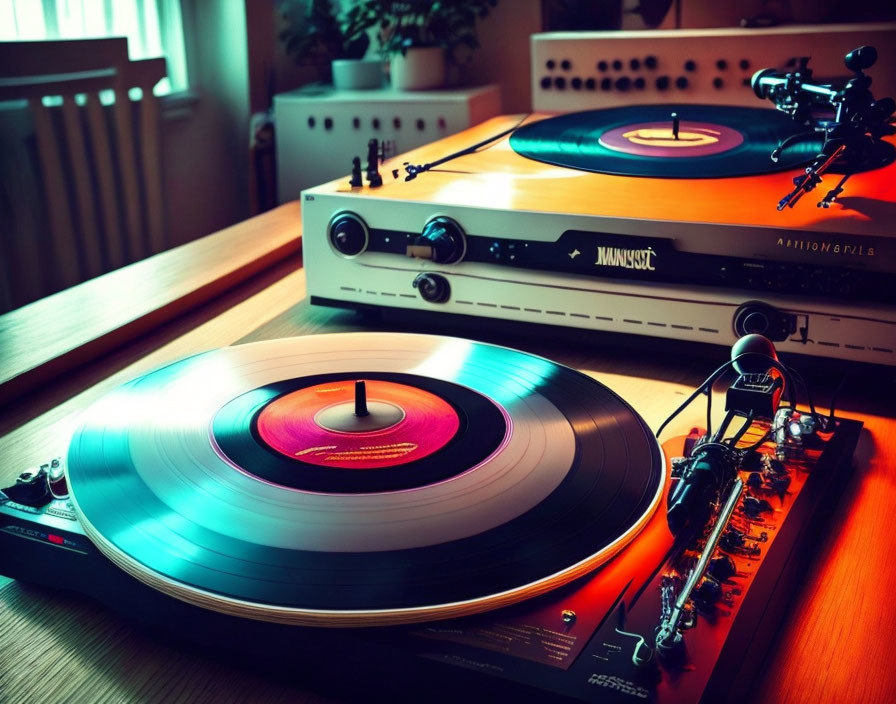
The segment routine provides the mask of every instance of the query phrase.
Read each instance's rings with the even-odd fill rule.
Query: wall
[[[197,97],[182,116],[163,119],[162,132],[166,217],[169,227],[169,243],[174,246],[220,229],[248,217],[248,180],[249,90],[246,5],[233,0],[184,0],[183,6],[189,76]]]
[[[541,0],[500,0],[498,5],[486,19],[478,25],[480,48],[475,54],[471,65],[461,73],[468,83],[501,83],[504,112],[509,113],[522,113],[531,111],[530,63],[529,38],[531,34],[541,31]]]
[[[541,0],[499,0],[498,5],[486,19],[478,25],[478,34],[481,46],[474,55],[471,63],[460,71],[459,79],[466,84],[498,83],[502,84],[504,111],[512,113],[527,112],[531,105],[531,93],[529,81],[529,35],[541,30]],[[283,23],[272,3],[268,3],[273,20],[270,34],[265,37],[259,33],[250,33],[250,62],[253,81],[266,80],[266,87],[270,94],[290,90],[316,79],[316,73],[309,68],[296,66],[292,57],[286,54],[277,35]],[[250,5],[255,0],[246,0]],[[253,85],[253,96],[257,91]]]

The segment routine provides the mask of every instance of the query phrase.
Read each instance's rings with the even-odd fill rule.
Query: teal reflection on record
[[[126,384],[88,408],[70,446],[68,469],[73,502],[89,536],[105,554],[134,576],[188,600],[201,593],[203,606],[240,602],[287,620],[297,613],[314,621],[322,613],[364,614],[431,608],[457,603],[484,604],[495,594],[520,594],[599,556],[628,537],[655,508],[665,479],[659,450],[650,430],[623,400],[586,375],[525,353],[464,340],[420,335],[354,333],[279,340],[221,349],[174,363]],[[219,450],[212,427],[215,414],[236,397],[260,393],[264,386],[316,375],[344,376],[360,367],[376,373],[427,377],[486,397],[506,418],[504,435],[493,452],[445,479],[406,490],[341,494],[287,489],[254,476],[250,467],[239,467]]]

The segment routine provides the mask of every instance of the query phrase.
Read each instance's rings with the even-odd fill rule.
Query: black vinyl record
[[[801,139],[784,149],[777,162],[771,160],[771,153],[784,139],[806,131],[786,114],[772,109],[700,105],[641,105],[568,113],[522,126],[511,135],[510,144],[516,153],[537,161],[590,172],[632,176],[675,178],[711,178],[753,175],[789,169],[809,163],[821,149],[821,137]]]
[[[590,571],[630,542],[656,508],[666,478],[660,450],[649,428],[627,404],[601,384],[574,370],[513,350],[456,339],[416,335],[362,333],[305,337],[226,348],[183,360],[136,379],[89,408],[69,447],[68,473],[73,502],[88,535],[110,559],[136,577],[182,600],[246,617],[310,625],[367,625],[429,620],[485,610],[537,594]],[[422,393],[446,394],[452,413],[467,414],[448,443],[425,461],[381,468],[329,468],[319,483],[273,481],[259,465],[276,458],[252,432],[253,404],[219,415],[232,401],[260,389],[273,396],[314,381],[355,376],[354,369],[411,386],[421,379],[433,380]],[[318,469],[284,457],[276,460],[277,472],[308,473]],[[481,418],[484,443],[470,443],[474,454],[463,460],[463,433],[474,433]],[[438,468],[439,459],[470,464]]]

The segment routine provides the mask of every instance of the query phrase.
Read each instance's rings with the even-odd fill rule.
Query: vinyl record
[[[360,333],[303,337],[225,348],[182,360],[130,382],[88,408],[71,442],[67,469],[73,501],[87,534],[109,558],[138,579],[185,601],[240,616],[296,624],[327,626],[377,625],[445,618],[494,608],[542,593],[585,573],[610,558],[634,537],[658,505],[665,473],[656,439],[637,414],[616,395],[586,375],[525,353],[458,339],[419,335]],[[369,402],[400,407],[388,423],[346,431],[330,421],[345,399],[345,386],[367,377]],[[318,449],[321,438],[339,449],[318,463],[308,462],[307,443]],[[258,420],[273,407],[273,425],[259,432]],[[404,448],[393,461],[381,461],[395,443]],[[436,427],[421,435],[421,418]],[[326,409],[322,430],[311,427]]]
[[[710,178],[754,175],[789,169],[809,163],[821,149],[821,138],[800,139],[784,150],[777,162],[772,161],[771,153],[786,137],[806,131],[789,116],[773,109],[699,105],[644,105],[621,107],[564,114],[522,126],[511,135],[510,144],[515,152],[525,157],[554,165],[599,173],[634,176],[677,178]],[[677,118],[677,134],[673,127],[673,113]]]

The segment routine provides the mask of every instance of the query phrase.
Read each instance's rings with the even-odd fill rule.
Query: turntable
[[[304,254],[312,303],[383,312],[390,315],[460,319],[473,326],[495,319],[730,345],[741,335],[756,331],[774,339],[781,351],[891,365],[896,363],[894,301],[896,184],[891,96],[896,94],[896,25],[847,25],[820,29],[790,28],[759,35],[731,30],[701,30],[690,35],[656,32],[625,39],[609,33],[544,35],[533,37],[531,73],[536,113],[495,119],[450,138],[379,164],[376,143],[369,145],[365,174],[359,157],[353,176],[305,191],[303,207]],[[686,54],[697,41],[706,57],[718,56],[716,76]],[[786,52],[778,64],[761,63]]]
[[[799,571],[803,546],[816,516],[847,468],[862,423],[796,410],[793,379],[766,339],[749,335],[693,397],[735,368],[723,424],[666,449],[685,455],[667,463],[653,434],[632,407],[593,378],[536,356],[467,340],[421,335],[354,333],[293,338],[240,345],[189,357],[139,377],[99,399],[82,414],[66,454],[0,492],[0,574],[81,591],[130,616],[259,665],[333,668],[332,654],[359,671],[389,675],[432,694],[431,677],[449,680],[443,691],[518,691],[593,701],[628,701],[631,696],[665,702],[708,702],[745,694]]]
[[[83,592],[136,618],[267,668],[322,672],[331,679],[356,679],[362,696],[393,681],[398,696],[553,696],[602,701],[710,702],[746,696],[791,597],[820,519],[845,477],[861,423],[790,405],[797,385],[767,347],[758,368],[740,368],[729,391],[730,411],[747,423],[728,434],[729,421],[659,445],[639,411],[595,379],[534,355],[464,340],[410,335],[364,334],[298,338],[233,347],[197,355],[145,374],[96,401],[83,416],[66,454],[21,477],[0,508],[0,574]],[[750,243],[749,264],[776,262],[793,275],[802,264],[758,250],[771,234],[792,234],[790,251],[833,264],[822,272],[869,279],[891,259],[881,220],[840,211],[849,196],[893,203],[888,164],[851,176],[847,192],[823,212],[806,199],[778,213],[774,207],[802,169],[784,159],[781,172],[663,179],[635,175],[637,221],[623,211],[621,177],[553,165],[515,153],[509,141],[526,137],[518,118],[505,118],[382,167],[383,186],[350,187],[348,178],[305,193],[305,249],[311,295],[319,302],[460,314],[626,330],[720,342],[763,322],[781,348],[885,362],[892,339],[859,345],[819,336],[853,315],[874,336],[889,307],[848,293],[785,293],[674,280],[653,284],[631,274],[657,271],[667,256],[687,255],[688,267]],[[739,110],[732,124],[683,100],[634,123],[637,140],[673,137],[709,149],[755,127]],[[558,228],[595,246],[595,224],[605,225],[607,272],[556,271],[515,265],[522,249],[554,244]],[[432,235],[481,222],[459,239],[459,262],[427,260],[446,240],[417,241],[427,222]],[[423,166],[486,140],[476,151],[406,180],[405,163]],[[694,392],[703,395],[734,365],[732,359]],[[539,114],[523,121],[534,129],[566,115]],[[486,251],[498,265],[471,260]],[[661,217],[679,203],[676,221]],[[558,212],[560,195],[569,199],[568,211]]]

